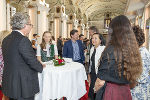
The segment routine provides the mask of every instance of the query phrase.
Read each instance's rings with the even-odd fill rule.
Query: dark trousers
[[[93,89],[96,81],[97,76],[96,78],[96,73],[91,73],[90,72],[91,82],[89,90],[89,94],[88,95],[91,100],[95,100],[96,94],[95,94]]]
[[[58,50],[58,54],[61,58],[62,56],[62,50]]]
[[[33,97],[27,98],[21,98],[21,97],[17,99],[10,98],[9,100],[34,100],[34,95]]]

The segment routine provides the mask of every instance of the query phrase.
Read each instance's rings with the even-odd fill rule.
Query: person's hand
[[[58,56],[56,54],[55,59],[58,59]]]
[[[88,84],[90,88],[91,79],[90,74],[88,74]]]
[[[43,68],[47,67],[46,66],[46,64],[42,64]]]
[[[96,92],[104,85],[105,81],[104,80],[100,80],[98,77],[95,83],[94,90],[94,92]]]
[[[84,52],[87,52],[89,50],[85,49]]]

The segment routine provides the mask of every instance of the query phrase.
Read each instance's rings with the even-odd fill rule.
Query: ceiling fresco
[[[66,9],[65,11],[67,15],[73,14],[76,13],[77,17],[77,19],[82,19],[88,21],[97,21],[104,20],[104,19],[107,13],[108,15],[109,13],[109,17],[113,18],[114,17],[121,14],[125,14],[129,16],[130,18],[134,18],[137,14],[137,10],[140,9],[142,9],[150,0],[44,0],[45,2],[49,4],[50,9],[50,13],[54,13],[55,11],[55,7],[58,6],[64,5]],[[22,5],[21,6],[25,4],[28,1],[36,1],[34,0],[8,0],[6,1],[10,1],[12,5],[19,7],[21,7],[16,4]]]

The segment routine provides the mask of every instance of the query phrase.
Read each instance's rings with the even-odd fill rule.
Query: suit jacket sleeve
[[[67,57],[67,50],[68,48],[67,43],[65,43],[63,49],[63,57]]]
[[[26,37],[25,37],[20,41],[19,46],[19,52],[22,56],[23,58],[26,63],[27,64],[33,69],[37,71],[38,72],[42,72],[43,68],[39,61],[37,59],[34,51],[31,44],[30,40]]]
[[[83,46],[81,41],[79,39],[80,46],[81,50],[80,48],[81,52],[81,58],[83,61],[84,64],[85,59]]]

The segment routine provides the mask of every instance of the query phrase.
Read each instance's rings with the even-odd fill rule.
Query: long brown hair
[[[117,64],[117,67],[120,78],[121,77],[122,65],[124,68],[123,76],[131,83],[129,84],[135,84],[137,79],[139,78],[142,72],[142,62],[140,54],[138,45],[134,34],[131,26],[130,22],[126,16],[122,15],[115,17],[110,23],[110,29],[109,33],[110,39],[106,47],[106,48],[111,45],[114,47],[114,52],[115,60]]]
[[[48,31],[45,31],[42,36],[42,41],[40,45],[41,49],[46,49],[46,43],[43,37],[45,37],[43,36],[47,33],[52,34]],[[50,43],[51,45],[51,41],[50,39]]]

